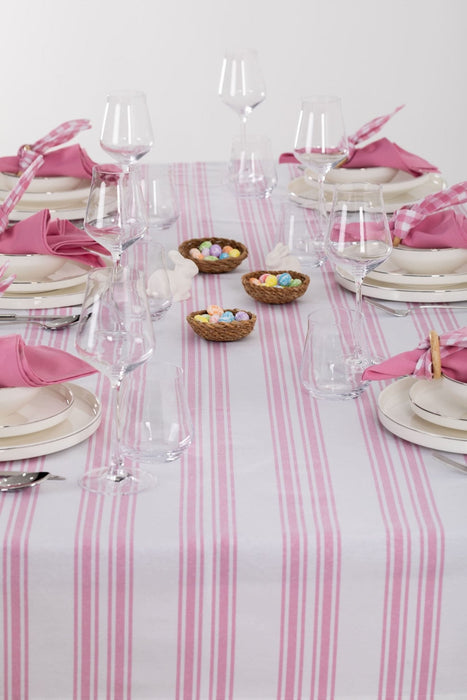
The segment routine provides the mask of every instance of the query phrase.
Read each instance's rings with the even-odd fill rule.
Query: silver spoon
[[[365,301],[370,304],[395,316],[401,317],[405,317],[412,313],[416,312],[419,309],[428,309],[435,308],[453,310],[466,310],[467,306],[458,305],[440,304],[433,303],[431,304],[419,304],[415,307],[399,308],[391,307],[368,298],[365,298]]]
[[[0,491],[5,491],[16,490],[37,485],[46,480],[64,480],[65,478],[60,476],[54,475],[48,472],[0,472]]]
[[[35,323],[48,330],[59,330],[75,324],[79,321],[80,314],[60,316],[24,316],[13,314],[0,314],[0,323]]]

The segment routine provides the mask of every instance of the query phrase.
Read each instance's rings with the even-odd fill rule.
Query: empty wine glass
[[[155,343],[144,285],[144,280],[138,271],[122,267],[97,269],[89,274],[76,337],[76,350],[81,357],[107,376],[111,384],[113,396],[113,414],[110,423],[112,427],[112,452],[110,464],[84,474],[80,480],[80,485],[87,490],[104,494],[132,494],[152,486],[154,482],[152,475],[140,470],[128,470],[121,449],[120,391],[123,380],[127,375],[149,359],[153,353]]]
[[[144,203],[139,181],[131,170],[122,170],[118,165],[94,165],[89,195],[84,220],[84,229],[91,237],[110,252],[114,265],[118,265],[123,251],[144,235],[147,225]]]
[[[329,259],[334,266],[348,271],[355,283],[357,320],[361,317],[362,305],[362,282],[365,275],[388,258],[392,249],[392,240],[384,205],[381,186],[374,184],[336,185],[334,192],[333,200],[325,242],[325,248]],[[361,354],[362,343],[361,324],[357,322],[359,326],[355,329],[356,355]]]
[[[257,52],[253,49],[226,50],[223,61],[218,93],[224,103],[231,108],[241,117],[241,133],[243,139],[246,135],[246,125],[248,117],[251,113],[266,97],[266,90]]]
[[[281,205],[279,216],[279,224],[275,243],[285,245],[291,255],[298,259],[300,266],[300,270],[309,274],[312,268],[320,267],[326,259],[326,254],[324,248],[324,233],[322,229],[319,214],[316,209],[302,207],[289,201],[284,201]]]
[[[326,211],[324,185],[326,174],[332,169],[343,163],[349,155],[349,149],[344,124],[341,102],[340,97],[326,96],[307,97],[302,100],[301,107],[294,144],[294,155],[315,177],[318,182],[318,207],[323,223],[323,232],[326,227]]]
[[[153,132],[145,92],[131,90],[120,90],[109,93],[106,98],[106,103],[100,139],[100,145],[108,154],[120,163],[128,165],[137,161],[150,151],[153,144]]]
[[[139,178],[143,194],[143,198],[146,206],[148,229],[150,231],[159,231],[168,229],[176,222],[180,215],[180,207],[176,191],[171,176],[171,172],[167,167],[154,163],[143,163],[133,167]]]

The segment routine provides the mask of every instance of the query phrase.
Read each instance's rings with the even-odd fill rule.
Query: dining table
[[[77,481],[85,472],[108,463],[111,437],[110,383],[99,371],[73,382],[95,396],[101,408],[100,426],[81,442],[36,456],[8,461],[0,450],[3,471],[46,471],[66,478],[11,492],[0,492],[1,592],[0,696],[5,699],[232,700],[467,700],[467,475],[436,460],[431,447],[403,438],[382,424],[378,412],[379,394],[396,380],[371,381],[359,398],[344,400],[314,399],[300,384],[300,367],[309,313],[323,307],[331,318],[338,307],[354,308],[354,294],[337,280],[329,261],[311,270],[308,291],[290,304],[263,304],[247,294],[240,280],[246,272],[266,269],[265,258],[276,244],[279,210],[298,169],[291,163],[278,165],[278,184],[269,198],[236,197],[226,183],[226,165],[221,162],[170,163],[180,203],[180,219],[168,230],[155,233],[170,251],[188,239],[221,237],[243,242],[249,257],[227,274],[198,274],[193,278],[189,298],[175,302],[164,317],[153,322],[156,341],[154,359],[182,366],[193,425],[193,442],[177,461],[142,465],[157,477],[156,487],[131,496],[104,496],[81,489]],[[407,317],[396,317],[363,301],[367,343],[373,355],[385,358],[415,347],[434,327],[439,333],[467,325],[466,309],[416,307]],[[234,342],[212,342],[194,333],[185,317],[212,304],[256,313],[253,332]],[[57,348],[75,354],[76,326],[53,332],[34,324],[0,324],[1,337],[18,332],[28,344]],[[65,311],[79,312],[79,303]]]

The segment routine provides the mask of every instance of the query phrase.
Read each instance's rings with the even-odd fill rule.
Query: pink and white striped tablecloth
[[[84,443],[55,454],[2,467],[49,471],[68,477],[24,492],[0,494],[1,587],[0,622],[3,638],[0,660],[0,696],[6,700],[31,699],[292,700],[467,699],[467,478],[435,461],[428,450],[398,439],[384,429],[376,418],[376,401],[383,384],[373,383],[358,400],[343,402],[316,401],[300,389],[298,370],[308,313],[316,306],[354,305],[352,295],[336,285],[329,266],[313,272],[309,292],[296,303],[283,306],[258,305],[244,292],[240,279],[244,271],[263,268],[265,255],[274,245],[279,203],[292,173],[291,165],[280,165],[280,185],[268,201],[235,199],[222,184],[223,165],[202,163],[172,166],[183,209],[178,224],[160,238],[172,247],[185,238],[219,236],[242,240],[249,248],[249,259],[229,275],[197,275],[190,300],[175,304],[165,319],[157,322],[157,356],[183,365],[195,427],[195,442],[179,462],[151,467],[158,476],[158,488],[134,497],[106,498],[88,494],[77,487],[78,476],[109,457],[108,412],[96,434]],[[367,305],[365,309],[373,351],[384,356],[414,347],[433,325],[440,332],[466,323],[466,314],[424,310],[407,318],[392,318]],[[192,333],[184,316],[211,303],[253,310],[259,315],[254,333],[237,343],[208,343]],[[29,325],[22,330],[26,340],[74,351],[75,328],[55,334]],[[108,382],[96,374],[79,382],[96,393],[106,408],[109,397]]]

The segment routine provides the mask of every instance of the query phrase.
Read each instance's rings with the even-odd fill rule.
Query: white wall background
[[[401,102],[407,106],[384,129],[384,135],[439,166],[450,184],[467,178],[467,75],[467,0],[296,0],[31,0],[4,1],[1,14],[1,42],[3,65],[1,84],[0,154],[12,155],[20,144],[37,139],[64,120],[81,117],[92,119],[93,129],[78,138],[95,160],[107,160],[98,143],[106,91],[118,88],[136,88],[147,92],[157,142],[147,159],[165,161],[227,160],[232,135],[238,132],[238,117],[216,97],[224,48],[248,46],[258,49],[267,85],[267,100],[251,115],[250,132],[270,135],[276,155],[292,146],[301,96],[312,93],[332,93],[342,96],[347,130],[350,134],[370,118],[393,110]]]

